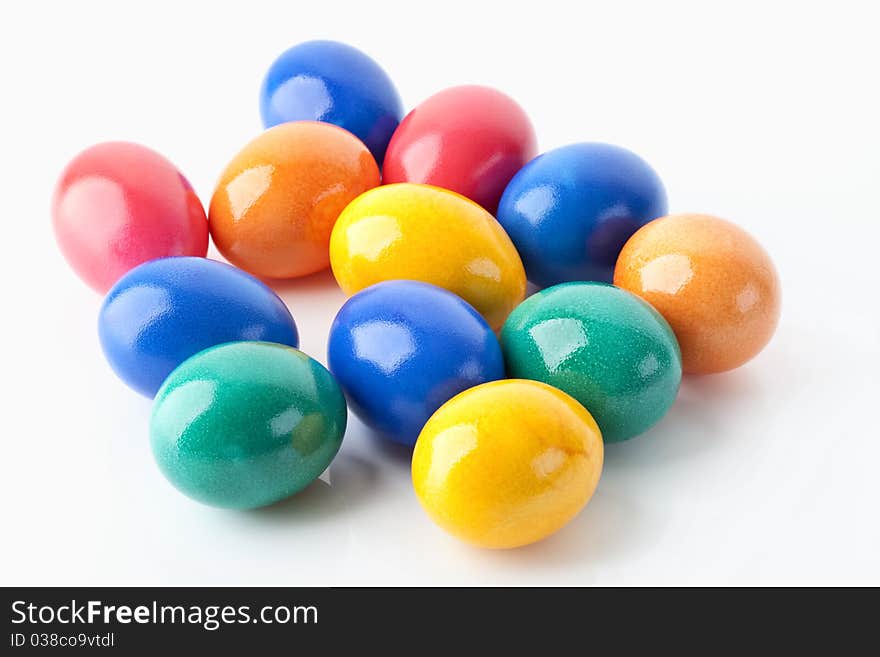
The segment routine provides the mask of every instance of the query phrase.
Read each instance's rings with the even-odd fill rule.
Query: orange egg
[[[780,285],[775,268],[768,254],[748,233],[730,222],[709,215],[683,214],[659,218],[642,227],[626,243],[618,259],[614,276],[614,284],[644,298],[661,313],[673,328],[680,345],[684,372],[696,374],[715,373],[734,369],[757,355],[770,340],[778,323],[780,311]]]
[[[225,169],[210,204],[209,221],[211,235],[219,251],[233,264],[255,275],[272,278],[289,278],[303,276],[322,270],[329,265],[329,238],[336,219],[349,202],[363,192],[377,186],[381,180],[378,168],[367,147],[348,131],[330,124],[303,121],[286,123],[270,128],[248,144]]]

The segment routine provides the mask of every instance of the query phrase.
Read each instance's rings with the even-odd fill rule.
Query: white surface
[[[3,224],[3,408],[0,492],[2,496],[0,584],[34,584],[880,584],[879,435],[878,188],[880,176],[876,66],[880,56],[871,3],[821,3],[541,2],[510,10],[471,1],[463,3],[348,3],[44,3],[12,3],[0,19],[0,51],[4,93],[0,139]],[[286,503],[254,513],[226,512],[194,504],[167,485],[153,464],[146,435],[150,404],[116,380],[101,355],[95,328],[100,300],[67,269],[52,240],[48,212],[51,189],[66,160],[93,142],[118,138],[142,142],[166,154],[186,173],[206,203],[225,162],[259,130],[258,89],[264,70],[279,52],[296,42],[322,36],[348,41],[372,54],[392,75],[409,107],[445,86],[461,83],[491,84],[513,95],[534,119],[542,151],[571,141],[604,140],[630,147],[656,166],[667,186],[673,211],[704,211],[731,218],[750,230],[774,256],[784,284],[783,318],[775,339],[759,358],[735,373],[685,382],[680,398],[665,420],[642,438],[608,449],[604,475],[594,500],[571,525],[544,543],[511,552],[482,552],[457,543],[428,522],[411,491],[407,454],[378,445],[354,419],[328,479]],[[343,297],[328,273],[280,289],[299,325],[304,349],[324,362],[325,333]]]

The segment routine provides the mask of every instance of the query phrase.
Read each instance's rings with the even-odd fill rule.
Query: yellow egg
[[[399,279],[419,280],[445,288],[466,300],[480,312],[494,329],[499,330],[510,311],[525,297],[526,279],[522,262],[510,239],[495,218],[480,206],[455,192],[427,185],[401,183],[382,186],[361,194],[346,207],[335,224],[330,241],[331,267],[340,287],[349,295],[381,281]]]
[[[469,543],[488,548],[512,548],[536,542],[559,530],[583,508],[594,492],[601,473],[604,452],[601,433],[591,414],[570,396],[541,382],[514,379],[490,382],[462,392],[442,406],[428,421],[416,442],[411,471],[416,494],[429,515],[441,528]]]

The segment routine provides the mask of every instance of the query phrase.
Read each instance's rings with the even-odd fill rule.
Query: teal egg
[[[329,466],[341,445],[348,417],[344,397],[332,375],[318,362],[294,348],[268,342],[233,342],[210,348],[187,359],[170,374],[155,397],[150,427],[152,451],[161,471],[174,486],[193,499],[212,506],[242,509],[265,506],[294,494],[309,485]]]
[[[660,314],[644,301],[622,289],[602,283],[573,282],[553,286],[535,294],[524,301],[511,313],[502,329],[501,340],[509,377],[537,380],[553,386],[571,395],[589,410],[599,425],[606,443],[627,440],[644,432],[662,418],[675,400],[681,382],[682,370],[680,350],[672,330]]]

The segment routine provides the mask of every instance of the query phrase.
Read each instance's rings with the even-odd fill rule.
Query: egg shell
[[[619,442],[641,434],[660,420],[675,400],[682,377],[681,357],[675,337],[667,322],[648,304],[628,292],[607,284],[583,282],[562,284],[546,289],[531,296],[511,313],[500,335],[509,376],[537,380],[556,387],[572,396],[590,411],[601,429],[605,442]]]
[[[155,460],[164,476],[185,495],[205,504],[226,508],[245,509],[267,505],[293,495],[309,485],[328,467],[341,446],[346,424],[346,408],[343,394],[329,372],[316,361],[296,349],[277,344],[261,342],[238,342],[215,346],[188,359],[171,374],[156,396],[150,423],[150,441]]]
[[[594,281],[611,282],[617,258],[625,242],[638,228],[667,213],[667,200],[664,186],[655,171],[639,156],[623,148],[603,143],[578,143],[552,150],[537,157],[516,174],[507,186],[498,209],[497,217],[518,249],[530,281],[541,287],[572,281]]]
[[[110,290],[100,310],[98,326],[101,345],[111,367],[126,384],[142,394],[153,397],[167,376],[187,358],[209,347],[226,342],[249,340],[261,340],[281,343],[295,347],[299,344],[297,327],[285,304],[271,289],[254,277],[224,263],[196,257],[175,257],[154,260],[141,265],[127,274]]]
[[[65,258],[80,278],[96,291],[103,294],[125,273],[143,262],[160,257],[180,255],[205,256],[208,248],[208,227],[204,209],[193,189],[176,167],[163,156],[141,145],[127,142],[108,142],[95,145],[78,154],[64,169],[56,186],[52,203],[52,220],[56,239]]]
[[[341,288],[349,295],[384,280],[407,279],[431,283],[455,293],[476,308],[496,331],[510,312],[525,296],[526,281],[522,263],[510,239],[495,219],[479,205],[453,192],[431,186],[402,183],[383,186],[370,191],[355,199],[342,213],[332,233],[330,248],[333,273]]]
[[[381,164],[389,141],[403,114],[403,105],[393,82],[383,69],[366,54],[347,44],[324,40],[303,42],[282,53],[269,68],[262,85],[260,96],[260,106],[264,127],[271,127],[285,122],[306,120],[319,121],[334,124],[351,132],[367,146],[377,162]]]
[[[601,475],[604,450],[600,430],[590,413],[567,394],[536,381],[505,380],[487,383],[465,391],[447,402],[431,417],[418,438],[413,455],[412,476],[417,497],[429,516],[441,527],[461,540],[485,548],[512,548],[539,541],[565,526],[590,500]]]
[[[448,88],[428,98],[410,112],[394,132],[385,157],[383,175],[386,183],[405,182],[430,184],[455,191],[473,200],[494,214],[506,185],[517,171],[536,155],[537,149],[536,137],[531,122],[521,107],[508,96],[492,88],[468,85]]]
[[[380,184],[379,171],[371,154],[360,140],[343,128],[324,123],[303,121],[282,124],[267,130],[248,144],[227,166],[214,193],[209,210],[210,232],[218,249],[231,263],[258,276],[270,278],[290,278],[303,276],[325,269],[329,263],[328,242],[335,221],[345,206],[361,193]]]
[[[681,348],[684,372],[694,374],[718,373],[739,367],[757,355],[770,341],[779,321],[781,302],[781,287],[775,267],[769,255],[753,237],[731,222],[710,215],[686,214],[668,216],[650,223],[633,235],[620,254],[615,273],[615,283],[649,302],[664,316],[674,330]]]
[[[336,316],[330,331],[328,346],[328,365],[346,394],[351,409],[370,427],[394,442],[412,446],[428,418],[448,399],[468,388],[504,377],[503,357],[496,335],[475,309],[457,296],[439,287],[415,281],[386,281],[362,290],[347,301]]]

